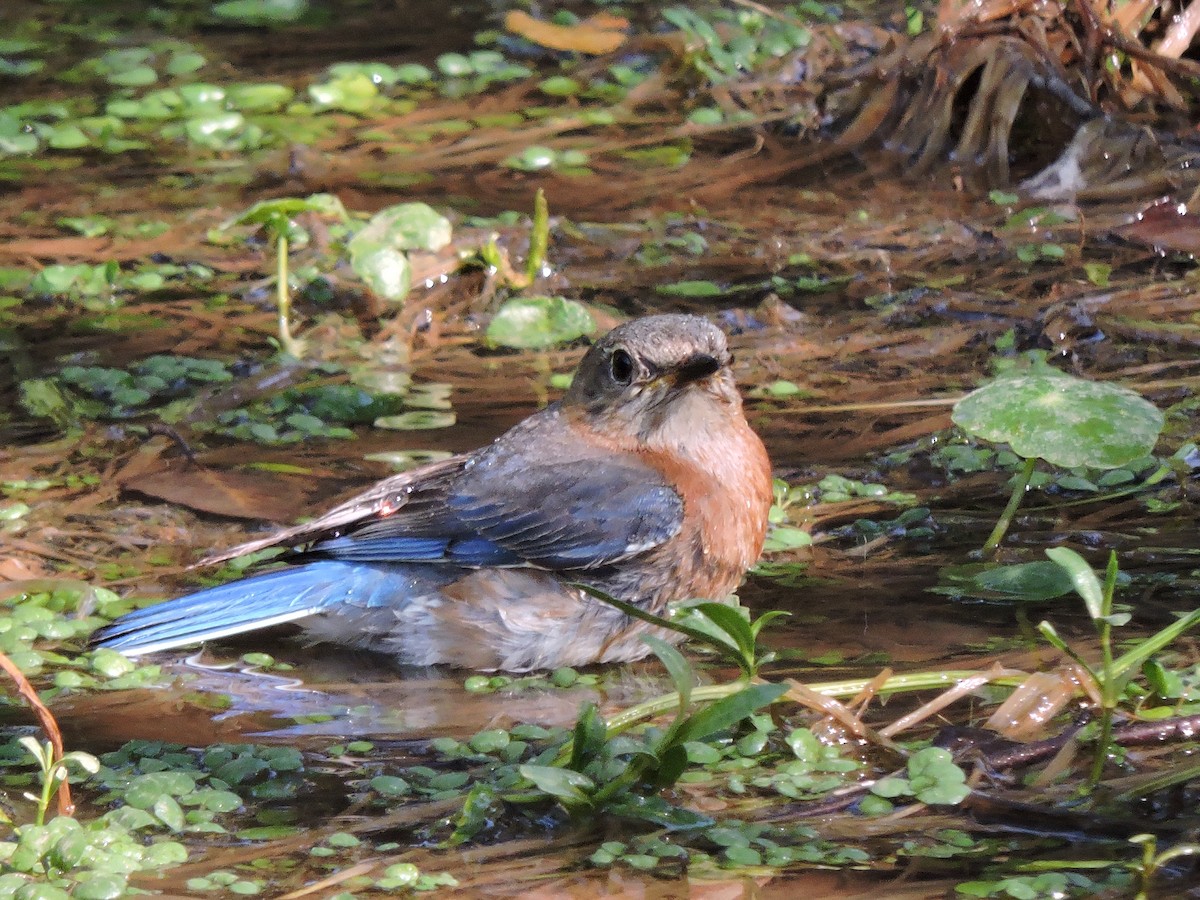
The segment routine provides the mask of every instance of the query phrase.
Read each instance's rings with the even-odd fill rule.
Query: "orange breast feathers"
[[[721,428],[719,434],[704,434],[686,443],[686,452],[644,451],[643,459],[660,471],[681,495],[685,511],[683,528],[675,540],[690,546],[691,553],[681,554],[679,577],[691,582],[693,596],[718,599],[732,591],[761,554],[772,496],[772,480],[769,459],[759,438],[740,416]]]

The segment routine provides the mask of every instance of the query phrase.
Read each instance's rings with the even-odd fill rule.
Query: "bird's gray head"
[[[729,366],[732,360],[723,333],[706,319],[695,315],[671,314],[640,318],[621,325],[596,342],[583,359],[563,403],[564,407],[578,409],[594,417],[636,423],[638,432],[660,427],[666,419],[684,411],[702,412],[704,406],[740,409],[740,402]]]

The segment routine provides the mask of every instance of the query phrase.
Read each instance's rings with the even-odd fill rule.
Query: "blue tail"
[[[242,633],[304,618],[343,604],[361,609],[397,603],[397,568],[317,559],[306,564],[274,570],[252,578],[235,581],[129,613],[93,634],[91,644],[116,649],[129,657]]]

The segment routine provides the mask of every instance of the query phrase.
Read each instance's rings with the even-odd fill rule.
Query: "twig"
[[[53,749],[54,761],[60,762],[64,754],[61,732],[52,712],[40,699],[36,691],[25,675],[11,660],[6,654],[0,652],[0,667],[7,673],[14,683],[18,694],[23,697],[33,710]],[[71,797],[69,785],[65,777],[59,787],[57,794],[58,811],[60,815],[69,816],[74,813],[75,807]]]
[[[1123,746],[1136,746],[1146,744],[1159,744],[1170,741],[1194,741],[1200,733],[1200,714],[1170,719],[1150,722],[1140,722],[1115,728],[1112,735],[1112,743]],[[1051,757],[1078,733],[1080,727],[1074,727],[1050,739],[1024,744],[991,754],[984,754],[981,761],[990,768],[999,770],[1029,765]]]

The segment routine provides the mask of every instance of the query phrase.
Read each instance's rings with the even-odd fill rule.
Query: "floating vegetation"
[[[1195,735],[1200,679],[1194,648],[1197,320],[1191,201],[1195,65],[1185,51],[1192,15],[1148,4],[1110,11],[1086,0],[858,12],[812,3],[762,7],[747,3],[532,14],[416,5],[411,46],[397,47],[394,10],[237,1],[204,8],[109,9],[64,2],[16,14],[0,44],[0,177],[6,184],[0,263],[1,408],[0,649],[11,664],[2,735],[0,893],[24,897],[126,893],[371,896],[404,891],[597,893],[618,878],[632,890],[732,884],[814,895],[831,867],[842,891],[873,891],[894,875],[912,895],[980,897],[1173,896],[1194,879]],[[733,605],[683,607],[670,620],[692,640],[641,665],[523,675],[396,671],[387,661],[266,637],[260,649],[215,642],[198,655],[144,666],[85,644],[91,630],[138,604],[207,580],[185,566],[381,475],[477,445],[566,389],[579,344],[624,316],[664,308],[702,312],[728,332],[749,416],[769,444],[778,475],[765,556]],[[1099,414],[1065,436],[1057,413],[1025,444],[1046,393]],[[994,558],[975,557],[1007,497],[1024,497]],[[1037,389],[999,423],[991,399],[1016,400]],[[1101,427],[1127,413],[1137,428]]]

